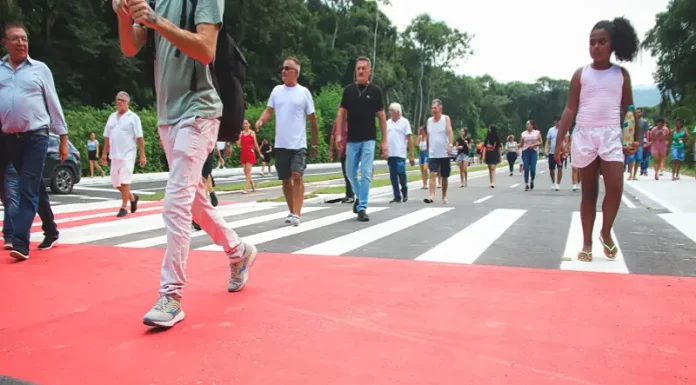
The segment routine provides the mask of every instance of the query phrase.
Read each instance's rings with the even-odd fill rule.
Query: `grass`
[[[345,186],[334,186],[313,191],[313,194],[342,194],[345,190]],[[390,179],[374,179],[371,184],[371,188],[376,188],[383,187],[392,185]],[[421,180],[421,174],[410,174],[406,176],[408,182],[412,182]],[[486,170],[488,166],[476,166],[472,167],[469,167],[467,171],[472,172]]]
[[[343,179],[343,173],[331,173],[333,174],[315,175],[308,175],[304,177],[305,184],[315,183]],[[217,186],[214,191],[221,192],[226,192],[241,191],[245,188],[245,183],[237,183],[233,184]],[[263,181],[256,183],[256,189],[278,187],[282,186],[282,181],[278,180],[271,180],[267,181]],[[163,199],[165,194],[162,190],[153,194],[140,196],[140,201],[159,201]],[[374,176],[388,174],[388,170],[375,170]],[[419,170],[418,166],[408,167],[407,171]]]

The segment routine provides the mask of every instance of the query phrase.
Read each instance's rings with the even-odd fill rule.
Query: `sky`
[[[554,78],[570,79],[575,70],[591,61],[588,42],[591,29],[599,21],[622,16],[630,20],[642,41],[647,31],[654,26],[656,14],[666,10],[669,0],[585,0],[581,1],[555,0],[391,0],[392,6],[380,5],[381,9],[401,32],[418,14],[427,13],[435,20],[446,22],[449,26],[474,35],[471,44],[474,54],[453,69],[456,73],[479,76],[487,73],[502,82],[517,81],[532,82],[543,76]],[[620,63],[629,70],[634,88],[654,85],[655,59],[646,51],[642,51],[632,63]]]

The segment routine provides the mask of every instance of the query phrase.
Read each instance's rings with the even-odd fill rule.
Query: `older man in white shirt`
[[[132,193],[130,187],[135,164],[136,154],[139,150],[139,162],[141,167],[145,167],[146,159],[141,121],[138,115],[129,110],[130,97],[127,92],[122,91],[117,94],[116,101],[117,110],[109,116],[104,131],[104,147],[101,162],[106,166],[108,153],[111,160],[111,175],[112,185],[121,192],[122,200],[122,205],[116,217],[123,217],[128,214],[126,207],[129,201],[131,214],[137,211],[138,196]]]

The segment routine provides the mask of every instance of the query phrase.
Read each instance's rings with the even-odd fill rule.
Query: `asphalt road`
[[[470,264],[480,264],[625,274],[655,274],[685,276],[696,276],[696,241],[687,226],[669,222],[660,216],[668,210],[647,203],[627,190],[614,228],[614,238],[621,249],[615,262],[607,260],[597,239],[602,217],[598,214],[594,237],[594,262],[586,263],[577,261],[576,256],[582,245],[582,231],[579,219],[580,192],[571,191],[570,173],[567,169],[559,192],[552,190],[546,162],[540,160],[535,190],[525,192],[522,177],[516,170],[512,177],[504,170],[498,170],[495,188],[489,188],[487,171],[474,173],[465,188],[459,187],[457,169],[451,178],[447,204],[442,203],[439,188],[434,204],[423,203],[427,195],[418,182],[411,182],[408,203],[391,204],[390,187],[372,190],[368,212],[372,219],[367,223],[357,222],[349,204],[324,203],[324,196],[305,202],[301,226],[293,227],[283,223],[288,211],[284,203],[253,202],[261,198],[281,195],[279,189],[270,189],[245,196],[230,194],[222,195],[223,204],[217,209],[231,228],[265,252],[387,258]],[[61,231],[61,243],[84,243],[125,247],[163,248],[166,242],[160,210],[156,206],[117,221],[110,212],[95,214],[94,209],[104,207],[94,203],[85,205],[84,211],[68,214]],[[196,232],[192,240],[192,249],[219,250],[204,232]],[[227,200],[240,204],[224,205]],[[40,229],[36,228],[35,237],[40,237]],[[604,192],[600,192],[599,211]]]

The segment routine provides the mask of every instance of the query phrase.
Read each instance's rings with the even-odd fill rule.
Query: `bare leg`
[[[611,230],[620,207],[623,190],[622,165],[620,162],[607,162],[601,161],[601,165],[605,189],[605,196],[602,204],[603,218],[603,223],[601,231],[601,236],[605,244],[611,248],[615,245],[611,235]],[[615,255],[616,251],[615,249],[610,255]],[[605,254],[610,251],[605,249]]]
[[[434,200],[435,196],[436,189],[437,183],[436,181],[439,177],[437,172],[430,172],[430,178],[429,183],[430,181],[429,190],[429,198],[431,201]]]
[[[599,168],[600,162],[598,158],[584,168],[578,170],[583,184],[581,195],[581,203],[580,208],[581,220],[583,231],[583,251],[588,252],[592,252],[592,234],[596,216],[596,205],[598,197],[598,186]],[[622,181],[623,164],[618,163],[619,176],[618,178]]]
[[[496,171],[497,165],[488,165],[489,175],[490,187],[493,187],[495,184]]]
[[[298,173],[292,173],[292,191],[293,209],[292,213],[299,217],[300,215],[304,199],[304,189],[303,176]]]
[[[283,191],[290,213],[295,213],[294,206],[295,201],[294,196],[293,180],[291,178],[282,180],[283,188],[282,186]]]

